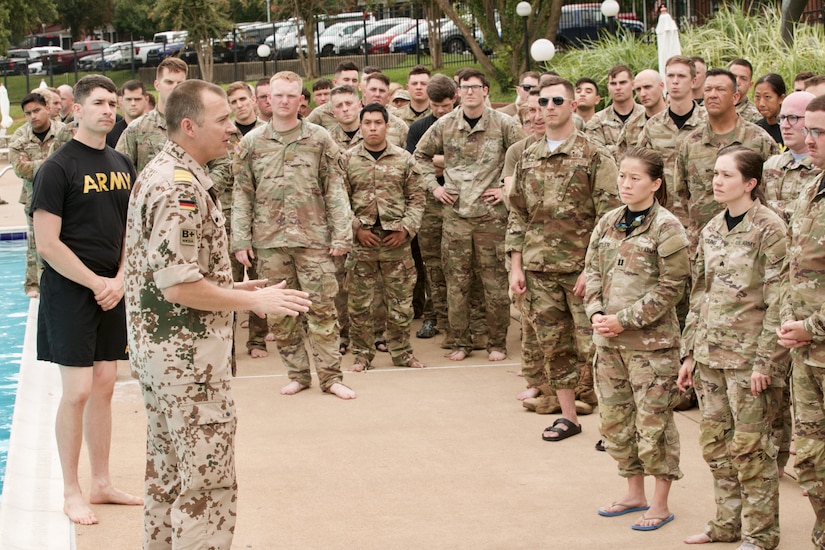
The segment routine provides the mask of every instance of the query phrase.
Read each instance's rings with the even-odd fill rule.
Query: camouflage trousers
[[[259,275],[268,279],[271,284],[285,280],[287,288],[298,289],[308,293],[312,304],[308,312],[297,317],[283,316],[268,317],[280,356],[288,371],[289,378],[305,386],[311,385],[310,359],[305,344],[308,340],[313,353],[321,389],[326,392],[331,385],[342,380],[338,347],[338,332],[337,315],[334,302],[338,289],[335,264],[326,249],[288,248],[254,249],[258,260]]]
[[[339,343],[349,345],[350,341],[350,316],[348,308],[348,294],[349,278],[346,266],[347,255],[332,257],[336,268],[336,278],[338,282],[339,290],[335,298],[335,305],[339,327]],[[376,341],[383,340],[387,324],[387,308],[384,298],[383,286],[379,283],[374,289],[375,295],[372,312],[374,339]]]
[[[437,326],[445,330],[448,330],[447,299],[447,289],[442,268],[441,250],[443,218],[443,205],[428,192],[427,202],[417,237],[426,276],[427,288],[432,306],[432,312],[428,318],[435,322]]]
[[[266,320],[251,312],[248,315],[248,337],[246,345],[247,350],[257,349],[266,350],[266,344],[265,337],[268,329]],[[229,256],[232,269],[233,280],[237,282],[244,281],[245,273],[251,281],[258,278],[257,273],[256,260],[252,260],[252,267],[247,268],[236,259],[234,254],[230,252]],[[231,237],[231,228],[229,220],[231,216],[231,212],[223,212],[226,219],[226,231]]]
[[[617,462],[620,477],[647,475],[666,480],[679,480],[683,475],[679,467],[680,457],[680,440],[672,412],[679,393],[676,383],[680,362],[678,348],[655,350],[626,350],[608,347],[597,347],[594,360],[595,384],[599,407],[600,429],[605,449]]]
[[[705,532],[714,541],[729,542],[740,540],[756,545],[767,550],[773,549],[779,544],[779,513],[777,453],[770,436],[774,413],[768,407],[768,398],[765,392],[754,398],[750,388],[751,369],[714,369],[697,362],[693,378],[700,404],[700,447],[714,479],[714,495],[717,506],[716,517],[708,523]]]
[[[450,209],[445,209],[442,232],[442,266],[447,287],[448,316],[453,349],[471,353],[473,348],[470,326],[471,313],[468,300],[472,286],[473,270],[478,271],[483,293],[488,333],[487,350],[506,353],[507,330],[510,322],[509,310],[508,279],[504,259],[504,239],[507,221],[490,215],[476,218],[462,218]]]
[[[792,388],[795,420],[794,443],[796,450],[795,468],[799,485],[808,492],[808,498],[816,517],[812,533],[812,540],[816,548],[825,548],[825,404],[822,399],[825,392],[825,369],[805,364],[804,359],[804,348],[798,348],[802,358],[794,358],[792,372]]]
[[[768,405],[769,410],[776,412],[771,427],[771,435],[772,441],[777,450],[777,463],[778,467],[783,468],[787,465],[790,457],[790,445],[792,433],[792,425],[790,383],[788,382],[785,386],[777,388],[769,388],[767,393]]]
[[[522,317],[522,373],[529,388],[548,385],[556,389],[576,389],[579,383],[579,372],[583,369],[592,370],[594,347],[592,339],[592,330],[584,308],[582,297],[576,296],[572,290],[579,275],[526,271],[526,292],[519,298]],[[592,375],[590,381],[592,388]]]
[[[28,205],[26,205],[27,237],[26,262],[24,285],[24,292],[35,291],[39,291],[40,285],[39,281],[43,270],[42,260],[37,251],[32,217],[28,215]]]
[[[374,319],[373,314],[378,289],[384,289],[380,294],[385,297],[386,325],[388,349],[394,365],[405,365],[413,354],[409,338],[410,326],[413,316],[412,300],[416,279],[416,272],[410,248],[407,243],[398,248],[392,248],[382,244],[376,247],[365,247],[356,242],[346,261],[349,283],[348,307],[351,327],[350,332],[354,355],[370,364],[375,355],[373,340]],[[375,229],[375,233],[382,239],[390,233]]]
[[[204,549],[227,550],[231,548],[237,513],[237,486],[234,455],[234,441],[236,426],[235,408],[229,381],[212,384],[189,384],[157,387],[140,383],[148,418],[147,437],[147,460],[144,502],[144,550],[179,549],[199,550]]]

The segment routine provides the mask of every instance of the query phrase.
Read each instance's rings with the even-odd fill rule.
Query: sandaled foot
[[[516,399],[521,400],[529,399],[538,397],[539,393],[539,389],[535,387],[530,387],[532,388],[528,388],[517,394]]]
[[[265,335],[265,341],[270,342],[274,342],[275,340],[275,335],[271,332],[270,332]]]
[[[650,531],[657,530],[673,520],[675,517],[673,513],[666,516],[648,516],[644,514],[630,527],[634,530],[641,531]]]
[[[736,549],[739,550],[765,550],[764,548],[753,543],[749,542],[744,542]]]
[[[462,361],[466,358],[468,354],[462,350],[455,350],[445,356],[450,360],[453,361]]]
[[[709,535],[705,533],[702,533],[689,536],[684,539],[684,544],[704,544],[714,542]]]
[[[507,358],[506,354],[502,352],[497,350],[494,350],[489,352],[488,356],[488,360],[492,362],[495,362],[504,360]]]
[[[90,502],[93,504],[106,504],[129,505],[143,505],[143,498],[125,492],[110,485],[98,489],[92,490],[90,494]]]
[[[348,400],[356,398],[356,393],[350,388],[346,386],[341,383],[336,382],[330,386],[327,392],[336,396],[344,400]]]
[[[383,340],[379,340],[375,342],[375,349],[380,352],[388,352],[387,342]]]
[[[253,348],[249,350],[249,355],[250,355],[252,359],[263,358],[268,356],[268,354],[267,350],[262,349],[258,348]]]
[[[309,388],[309,386],[302,384],[297,381],[292,381],[285,386],[281,388],[280,393],[283,395],[293,395],[298,393]]]
[[[631,513],[649,510],[649,504],[640,502],[634,503],[625,503],[615,502],[609,505],[598,509],[598,515],[605,517],[616,517]]]
[[[363,359],[356,359],[352,366],[349,370],[352,372],[362,372],[371,369],[371,365]]]
[[[563,417],[557,419],[552,426],[546,428],[542,434],[542,439],[545,441],[560,441],[576,435],[582,432],[581,426],[575,424],[569,420]]]
[[[64,512],[72,522],[82,525],[92,525],[98,523],[98,519],[90,507],[86,504],[81,495],[67,497],[64,502]]]
[[[339,354],[341,355],[345,355],[347,352],[348,348],[348,344],[344,343],[340,343],[339,346]]]

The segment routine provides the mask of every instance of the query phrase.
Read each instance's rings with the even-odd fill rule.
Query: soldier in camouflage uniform
[[[362,371],[370,368],[374,353],[370,340],[373,326],[372,312],[376,286],[381,284],[389,309],[387,323],[388,348],[394,365],[419,368],[425,366],[414,357],[409,340],[409,328],[413,316],[412,303],[415,273],[409,242],[419,228],[425,205],[425,197],[420,174],[409,153],[387,142],[388,113],[383,106],[373,103],[364,107],[359,116],[361,129],[365,135],[362,144],[351,148],[342,155],[345,184],[349,194],[354,215],[353,230],[354,234],[353,249],[348,255],[349,297],[348,306],[351,323],[351,336],[355,358],[353,370]]]
[[[165,119],[165,104],[168,96],[174,88],[186,79],[188,67],[184,61],[175,57],[167,57],[157,67],[154,86],[158,93],[157,105],[155,109],[133,121],[122,133],[115,150],[127,155],[134,163],[138,175],[152,158],[162,149],[167,137],[167,127]]]
[[[708,221],[724,208],[713,199],[712,184],[712,175],[718,150],[728,145],[741,144],[757,152],[765,160],[778,152],[776,142],[761,128],[737,115],[734,109],[738,96],[736,77],[726,69],[710,69],[706,77],[704,106],[707,112],[707,123],[690,133],[683,141],[676,159],[674,171],[674,189],[680,203],[686,207],[689,219],[687,229],[691,247],[691,257],[695,257],[700,232]]]
[[[742,118],[751,123],[755,123],[763,118],[754,104],[748,97],[748,93],[753,84],[753,69],[752,65],[749,61],[740,58],[729,62],[728,70],[735,75],[740,98],[736,105],[736,111]]]
[[[510,289],[521,299],[522,322],[522,371],[533,398],[538,394],[538,387],[547,383],[555,389],[563,414],[542,436],[546,441],[557,441],[580,432],[575,405],[575,392],[582,364],[592,365],[593,346],[590,327],[582,301],[585,289],[583,270],[589,236],[600,217],[618,205],[616,186],[616,165],[606,150],[591,141],[573,127],[572,114],[576,107],[573,85],[557,76],[542,81],[539,102],[545,118],[545,138],[527,148],[515,170],[513,186],[508,196],[510,211],[507,227],[506,250],[511,256]]]
[[[283,70],[272,77],[270,91],[273,116],[268,124],[251,132],[243,138],[233,166],[235,177],[232,216],[233,237],[232,246],[238,260],[248,267],[256,260],[259,275],[274,282],[285,280],[289,286],[299,287],[309,293],[314,306],[306,316],[306,325],[292,318],[278,319],[273,326],[273,336],[291,381],[280,390],[282,394],[291,395],[308,388],[311,383],[310,361],[305,345],[308,338],[313,351],[321,389],[344,399],[354,399],[355,392],[343,385],[337,339],[338,331],[334,301],[338,288],[332,257],[346,254],[352,244],[352,226],[350,205],[343,183],[339,149],[326,130],[297,118],[302,86],[299,75]]]
[[[51,120],[49,108],[46,98],[36,91],[27,95],[22,99],[21,104],[27,123],[17,129],[10,139],[9,148],[9,161],[16,175],[23,180],[19,202],[24,205],[27,223],[27,245],[24,290],[29,297],[35,298],[39,296],[39,282],[42,266],[40,258],[37,252],[31,218],[28,214],[30,209],[34,176],[51,151],[54,140],[64,124],[59,121]]]
[[[634,102],[633,97],[633,74],[629,67],[622,65],[618,65],[611,68],[608,74],[608,90],[613,102],[602,110],[598,112],[586,123],[584,132],[588,137],[599,145],[604,146],[614,157],[620,134],[626,122],[633,116],[644,112],[644,107]]]
[[[340,63],[335,69],[333,79],[333,87],[337,87],[343,85],[350,85],[357,89],[359,86],[359,71],[357,66],[351,61],[345,61]],[[315,108],[305,120],[311,123],[316,124],[328,129],[336,123],[331,108],[331,101]]]
[[[794,208],[794,202],[804,187],[812,181],[820,170],[813,162],[808,152],[803,131],[805,110],[810,101],[817,96],[803,91],[789,94],[782,102],[780,114],[777,120],[781,129],[786,150],[769,158],[764,164],[765,194],[768,205],[781,214],[786,222],[790,222],[790,218]]]
[[[679,220],[668,211],[663,159],[657,152],[636,146],[629,150],[619,166],[618,190],[625,205],[603,216],[591,235],[586,258],[586,277],[585,310],[592,323],[596,350],[594,367],[599,406],[600,428],[606,450],[618,463],[619,475],[628,479],[628,493],[612,504],[599,510],[600,515],[611,517],[635,510],[648,510],[634,525],[634,529],[655,530],[673,519],[668,507],[668,495],[672,481],[681,479],[679,436],[673,416],[673,409],[679,394],[676,384],[679,366],[680,330],[675,308],[680,299],[690,273],[686,233]],[[644,487],[644,476],[656,477],[655,492],[649,510]]]
[[[431,76],[431,72],[425,65],[416,65],[409,71],[406,85],[406,89],[410,96],[410,102],[406,105],[394,111],[395,115],[406,123],[408,127],[413,123],[426,117],[431,114],[430,101],[427,91],[427,87]]]
[[[509,301],[506,282],[507,276],[504,261],[504,237],[506,226],[506,209],[502,202],[502,168],[506,151],[511,145],[525,137],[518,122],[485,105],[489,88],[487,77],[480,71],[466,70],[460,78],[461,107],[437,120],[418,143],[415,154],[429,191],[447,207],[443,211],[442,265],[447,285],[448,313],[454,349],[448,356],[451,360],[462,361],[473,351],[467,303],[474,266],[478,266],[484,291],[488,328],[488,360],[497,361],[506,359],[506,336],[509,323]],[[432,158],[442,152],[444,156],[444,186],[438,185]]]
[[[633,114],[623,126],[618,137],[614,151],[614,157],[617,162],[621,159],[628,148],[636,146],[647,121],[657,114],[666,111],[667,105],[663,97],[664,85],[658,72],[651,69],[646,69],[637,74],[633,84],[637,99],[644,109]]]
[[[794,444],[796,451],[795,469],[800,486],[806,491],[816,517],[811,538],[816,548],[825,548],[825,404],[822,399],[825,388],[825,321],[821,307],[825,299],[825,257],[822,252],[825,235],[825,179],[821,172],[798,197],[790,225],[790,239],[787,257],[788,275],[782,282],[781,328],[777,331],[782,345],[791,349],[792,365],[792,392],[794,396]],[[819,96],[810,102],[805,112],[806,143],[814,165],[825,170],[825,97]]]
[[[742,539],[742,548],[774,549],[779,544],[777,451],[771,437],[771,425],[778,411],[771,407],[771,389],[784,385],[788,366],[787,351],[778,345],[775,332],[779,325],[780,281],[787,276],[785,264],[787,226],[775,212],[761,202],[761,177],[763,160],[759,153],[739,144],[721,150],[715,165],[713,183],[715,198],[727,209],[713,217],[703,229],[695,265],[690,309],[682,341],[683,364],[679,376],[680,390],[694,384],[700,401],[700,446],[714,479],[715,518],[708,522],[704,532],[688,537],[685,543],[730,542]]]
[[[179,548],[230,549],[237,515],[237,485],[234,460],[235,408],[230,386],[233,310],[252,310],[260,313],[294,315],[308,310],[307,294],[277,286],[255,290],[266,281],[233,282],[223,215],[210,179],[202,165],[225,153],[225,141],[234,129],[225,93],[220,87],[194,79],[183,84],[168,97],[167,110],[169,141],[145,168],[133,188],[127,224],[125,282],[129,335],[130,364],[142,388],[148,419],[143,549],[147,550]]]

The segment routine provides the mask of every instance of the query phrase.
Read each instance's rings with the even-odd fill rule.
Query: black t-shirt
[[[747,213],[747,212],[735,217],[730,214],[729,210],[725,210],[725,221],[729,232],[733,229],[743,220]]]
[[[668,114],[678,129],[681,129],[692,115],[695,109],[696,104],[694,103],[691,108],[687,113],[683,115],[679,115],[673,112],[672,109],[668,108]]]
[[[411,124],[408,131],[406,145],[406,150],[412,154],[414,153],[418,143],[423,136],[438,119],[432,114],[416,121]],[[440,186],[444,184],[444,176],[443,175],[435,177]]]
[[[107,146],[102,150],[93,149],[73,139],[60,148],[46,160],[36,174],[33,184],[33,194],[30,216],[39,208],[62,218],[60,240],[73,251],[86,266],[98,275],[110,277],[116,275],[121,259],[130,191],[135,180],[135,171],[129,158]]]
[[[125,118],[121,117],[117,119],[113,127],[107,135],[106,142],[110,147],[115,148],[119,139],[121,135],[128,125]]]
[[[257,126],[257,120],[253,120],[253,122],[249,124],[242,124],[236,120],[235,125],[243,136],[244,136],[252,130]]]
[[[779,123],[770,124],[763,118],[756,122],[756,124],[767,131],[777,144],[782,145],[784,144],[780,127]]]
[[[614,109],[614,113],[621,121],[624,125],[633,113],[633,111],[630,112],[626,114],[621,114]]]

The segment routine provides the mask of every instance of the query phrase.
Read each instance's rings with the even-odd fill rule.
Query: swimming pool
[[[22,289],[25,267],[25,259],[26,241],[0,241],[0,492],[2,492],[10,434],[24,340],[29,302]]]

